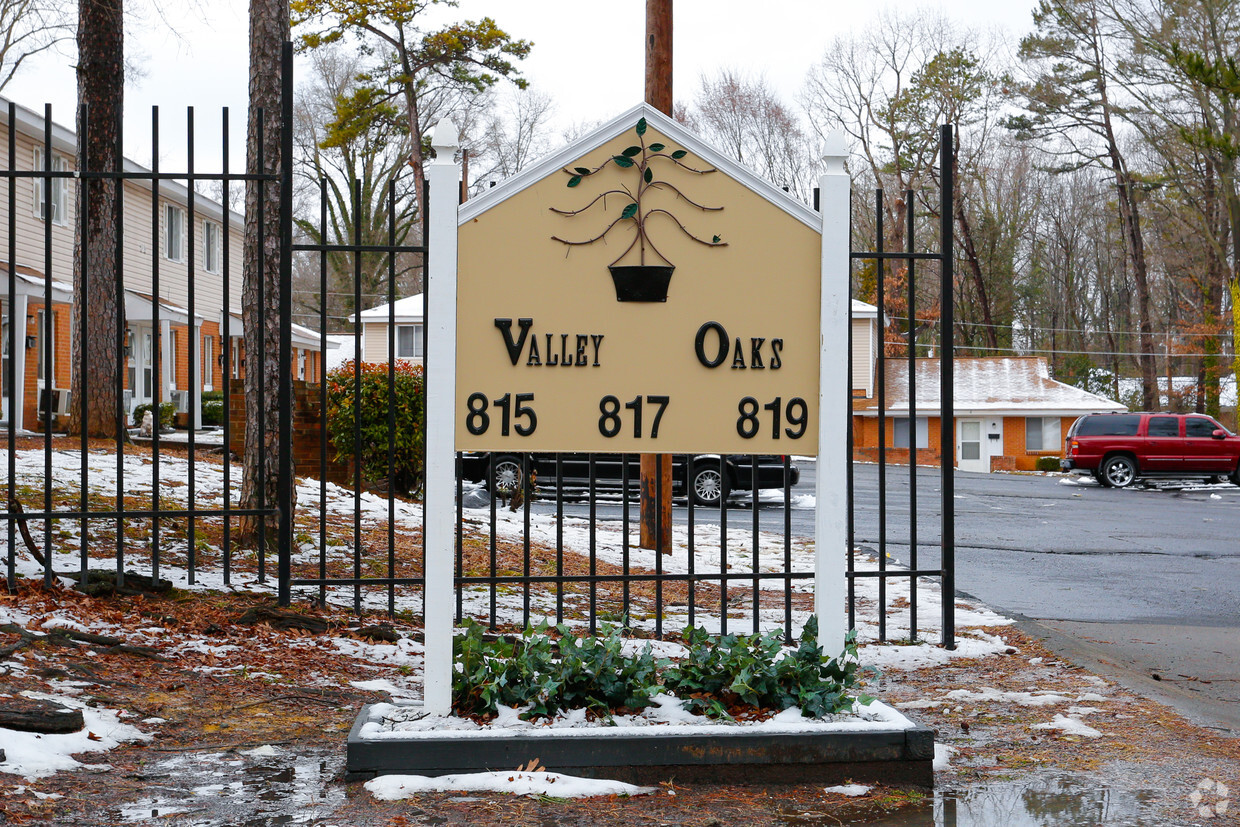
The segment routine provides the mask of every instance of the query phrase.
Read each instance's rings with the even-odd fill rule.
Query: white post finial
[[[454,164],[455,151],[460,147],[460,134],[459,130],[450,118],[445,118],[436,125],[431,138],[431,144],[436,156],[433,164]]]
[[[839,130],[834,130],[826,136],[822,149],[822,160],[827,174],[844,174],[844,163],[848,154],[847,142],[844,133]]]

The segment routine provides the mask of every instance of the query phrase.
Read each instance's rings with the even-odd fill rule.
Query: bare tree
[[[796,112],[781,101],[764,77],[748,78],[733,69],[723,69],[713,78],[703,76],[692,106],[685,107],[676,115],[679,119],[698,131],[727,155],[802,201],[808,201],[812,196],[814,174],[818,165],[807,130]]]
[[[488,95],[491,105],[483,118],[483,128],[474,141],[471,153],[472,185],[477,191],[497,181],[515,175],[531,162],[546,154],[553,144],[547,133],[547,124],[554,111],[554,104],[550,96],[540,91],[513,87],[502,91],[491,90]]]
[[[0,0],[0,91],[4,88],[21,68],[27,58],[46,51],[73,38],[74,30],[71,14],[73,6],[62,0]],[[79,16],[87,3],[79,1]],[[88,31],[87,38],[94,37]]]

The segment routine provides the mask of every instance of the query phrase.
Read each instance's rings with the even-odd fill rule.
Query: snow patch
[[[364,786],[376,798],[382,800],[401,800],[420,793],[433,792],[494,792],[533,796],[551,796],[559,798],[583,798],[614,795],[635,796],[653,793],[655,788],[641,787],[612,780],[583,778],[552,772],[499,771],[467,774],[447,775],[434,778],[412,775],[386,775],[366,782]]]

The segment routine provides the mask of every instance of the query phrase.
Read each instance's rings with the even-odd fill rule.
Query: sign
[[[455,448],[485,451],[817,454],[819,428],[821,219],[809,209],[713,152],[671,121],[637,113],[629,121],[617,120],[558,156],[461,208],[457,278]]]

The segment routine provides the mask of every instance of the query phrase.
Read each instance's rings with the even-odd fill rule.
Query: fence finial
[[[847,143],[844,133],[839,130],[834,130],[826,135],[822,149],[822,159],[826,174],[845,174],[844,164],[848,154]]]
[[[455,150],[459,148],[460,143],[459,130],[450,118],[445,118],[436,125],[431,138],[431,143],[436,155],[435,163],[454,163]]]

